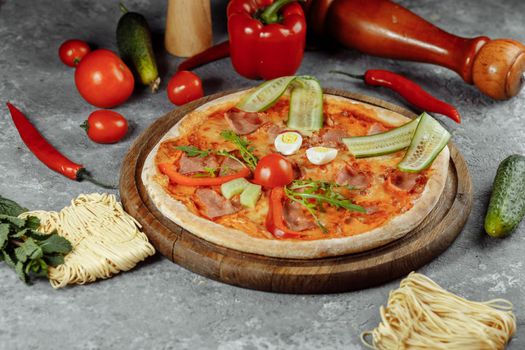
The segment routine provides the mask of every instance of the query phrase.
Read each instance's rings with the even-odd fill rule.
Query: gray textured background
[[[106,281],[54,291],[45,280],[27,288],[6,265],[0,264],[0,349],[145,349],[360,349],[358,334],[373,327],[379,322],[378,309],[399,281],[363,291],[333,295],[309,296],[271,294],[237,288],[206,279],[157,256],[132,271]],[[373,58],[340,49],[333,52],[307,52],[299,73],[315,74],[326,87],[344,88],[403,104],[393,93],[330,76],[328,70],[338,68],[360,73],[368,68],[385,68],[403,73],[419,82],[433,94],[456,105],[462,114],[464,122],[461,126],[445,121],[469,165],[475,189],[472,214],[462,234],[444,254],[420,270],[448,289],[468,298],[479,300],[502,297],[514,302],[518,321],[518,332],[508,349],[525,349],[523,323],[525,318],[524,281],[525,225],[521,226],[514,235],[504,240],[487,239],[481,226],[497,164],[510,153],[525,153],[524,93],[508,102],[494,102],[463,83],[454,73],[438,67]],[[58,61],[57,50],[61,42],[70,38],[81,38],[99,47],[116,48],[114,33],[119,16],[117,1],[60,1],[0,0],[0,101],[12,101],[24,111],[48,139],[72,159],[83,163],[101,179],[116,180],[122,158],[133,139],[153,121],[173,108],[166,96],[164,83],[159,94],[152,95],[147,91],[137,92],[130,101],[115,109],[132,121],[134,128],[125,141],[114,145],[100,145],[90,142],[78,126],[94,108],[82,100],[74,86],[74,71]],[[48,170],[29,153],[18,136],[3,104],[0,108],[0,194],[13,199],[32,209],[59,210],[78,194],[100,191],[90,183],[75,183]],[[508,37],[525,42],[524,21],[525,1],[458,0],[424,1],[400,1],[410,9],[452,32],[466,36],[485,34],[495,38]],[[179,61],[162,50],[165,1],[127,0],[126,5],[146,16],[155,34],[162,76],[165,83]],[[253,82],[241,78],[233,72],[228,59],[198,69],[207,94],[226,89],[252,86]],[[225,37],[224,0],[212,0],[217,41]]]

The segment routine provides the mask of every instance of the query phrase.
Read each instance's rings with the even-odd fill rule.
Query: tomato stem
[[[85,120],[80,126],[81,128],[85,130],[86,134],[89,130],[89,125],[88,120]]]

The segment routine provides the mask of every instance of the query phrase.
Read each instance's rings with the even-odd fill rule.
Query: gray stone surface
[[[398,285],[398,280],[379,287],[351,293],[311,296],[270,294],[233,287],[201,277],[157,256],[132,271],[106,281],[54,291],[45,280],[27,288],[6,265],[0,264],[0,349],[360,349],[358,334],[373,327],[379,322],[378,307],[385,302],[389,291]],[[503,240],[488,239],[483,233],[482,225],[492,182],[498,163],[510,153],[525,153],[524,93],[506,103],[492,101],[463,83],[454,73],[438,67],[373,58],[346,50],[308,52],[299,72],[305,74],[315,74],[325,86],[344,88],[403,104],[396,95],[383,89],[375,89],[329,75],[328,70],[338,68],[360,73],[368,68],[385,68],[404,73],[419,82],[432,93],[456,105],[465,119],[461,126],[445,121],[469,165],[475,189],[472,214],[462,234],[445,253],[420,270],[450,290],[470,299],[483,300],[499,297],[510,299],[514,303],[518,321],[518,332],[508,349],[525,349],[524,321],[525,317],[524,281],[525,224],[512,236]],[[13,102],[26,113],[47,138],[72,159],[82,162],[100,178],[116,181],[123,156],[135,137],[153,121],[173,108],[166,96],[163,84],[160,94],[152,95],[146,91],[137,92],[130,101],[116,109],[132,121],[133,129],[125,141],[114,145],[100,145],[90,142],[78,126],[94,108],[82,100],[74,86],[74,70],[63,66],[57,56],[57,48],[64,39],[81,38],[99,47],[115,48],[115,29],[119,14],[116,1],[0,0],[0,100]],[[36,160],[23,145],[2,105],[0,115],[0,194],[35,209],[59,210],[78,194],[100,191],[90,183],[76,183],[51,172]],[[411,1],[401,3],[452,32],[467,36],[485,34],[494,37],[509,37],[525,42],[524,1],[469,0]],[[125,5],[146,15],[155,34],[164,82],[174,71],[179,59],[166,55],[162,48],[162,34],[164,26],[164,1],[128,0]],[[254,82],[243,79],[234,73],[227,59],[199,69],[207,95],[225,89],[253,86]],[[216,40],[225,38],[224,0],[213,0]]]

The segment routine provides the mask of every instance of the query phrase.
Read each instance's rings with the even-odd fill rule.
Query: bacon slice
[[[290,201],[284,202],[283,209],[284,219],[287,227],[294,231],[303,231],[317,227],[313,219],[309,213],[305,212],[300,203]]]
[[[367,188],[370,184],[370,177],[367,173],[360,171],[356,170],[352,165],[346,164],[339,172],[336,176],[336,183],[340,185],[349,185],[360,189]]]
[[[343,146],[342,139],[349,136],[345,131],[341,129],[329,128],[330,129],[325,129],[321,131],[319,135],[315,135],[310,138],[310,142],[312,145],[316,145],[328,147],[334,147]]]
[[[229,126],[233,129],[236,134],[240,135],[244,135],[249,134],[253,132],[259,128],[263,123],[263,118],[262,120],[263,113],[256,113],[240,111],[230,111],[225,113],[225,118]]]
[[[193,173],[206,172],[205,168],[209,168],[216,169],[219,165],[216,157],[212,155],[204,157],[189,157],[184,153],[179,160],[179,167],[178,172],[182,174],[189,174]]]
[[[395,191],[409,192],[415,189],[421,177],[419,173],[413,173],[403,172],[396,169],[388,173],[385,183],[388,188]]]
[[[220,176],[229,175],[236,173],[244,168],[244,165],[234,159],[226,157],[225,157],[221,165],[219,174]]]
[[[213,219],[221,216],[228,215],[238,212],[240,210],[239,206],[234,205],[231,201],[222,196],[214,190],[207,188],[198,188],[195,192],[194,197],[194,201],[202,214],[208,218]]]
[[[372,135],[384,132],[388,130],[388,129],[383,126],[383,125],[379,123],[375,123],[371,125],[368,130],[367,135]]]
[[[285,130],[279,126],[275,124],[273,124],[267,129],[268,143],[270,144],[274,144],[274,142],[277,136]]]

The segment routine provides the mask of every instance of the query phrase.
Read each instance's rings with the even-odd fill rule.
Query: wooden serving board
[[[120,196],[125,209],[142,224],[143,230],[160,253],[179,265],[204,276],[233,285],[266,291],[292,293],[324,293],[348,291],[374,286],[405,275],[427,263],[443,252],[455,239],[462,229],[470,213],[472,201],[472,187],[471,180],[465,161],[453,143],[449,143],[451,158],[445,189],[437,205],[418,227],[400,239],[382,247],[361,253],[329,258],[306,260],[282,259],[244,253],[210,243],[195,236],[164,217],[150,200],[141,180],[141,174],[144,162],[151,150],[169,129],[190,111],[207,102],[233,92],[229,91],[205,97],[170,112],[156,121],[137,138],[124,159],[120,177]],[[334,89],[325,89],[325,93],[346,97],[394,111],[408,117],[414,118],[415,114],[383,100]]]

